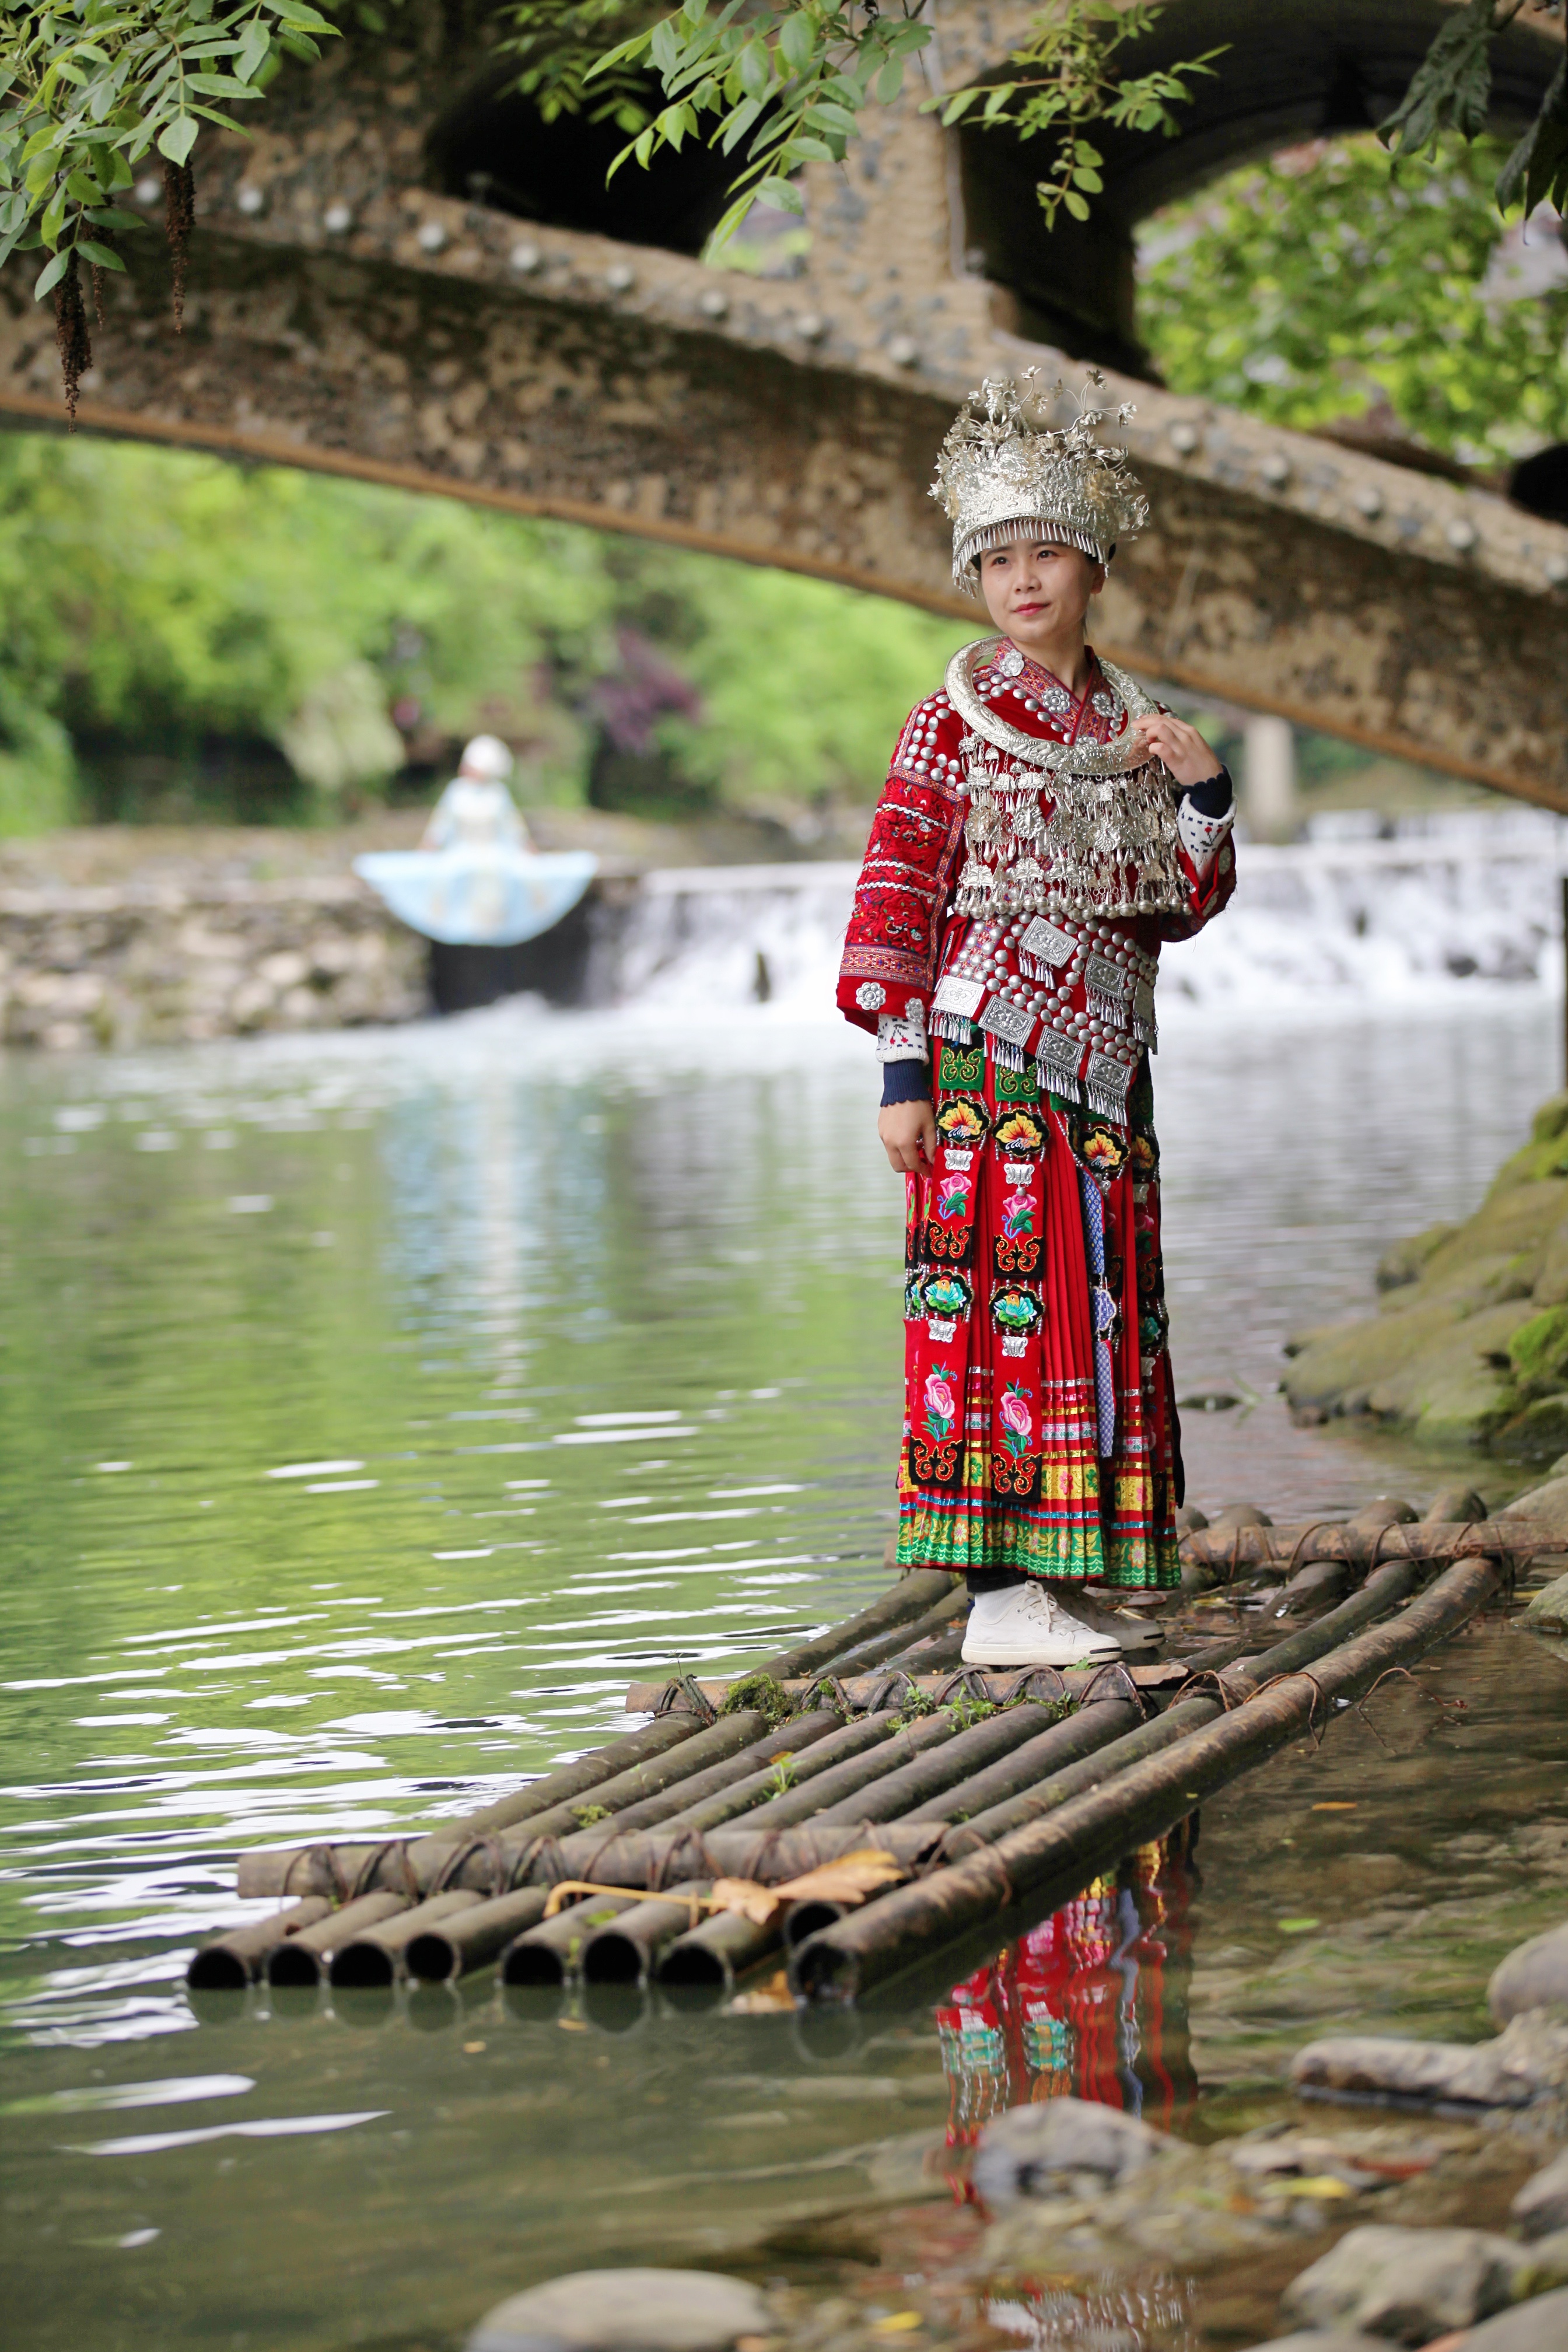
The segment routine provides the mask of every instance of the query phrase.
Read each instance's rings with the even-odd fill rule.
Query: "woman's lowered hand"
[[[891,1168],[897,1172],[918,1175],[930,1172],[934,1163],[937,1138],[933,1109],[930,1100],[912,1100],[883,1106],[878,1117],[878,1132]]]
[[[1132,725],[1149,756],[1161,760],[1174,782],[1188,788],[1220,774],[1223,763],[1195,728],[1168,713],[1154,713],[1134,719]]]

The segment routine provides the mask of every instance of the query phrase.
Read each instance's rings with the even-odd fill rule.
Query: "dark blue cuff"
[[[927,1101],[931,1099],[930,1066],[924,1059],[905,1059],[882,1064],[883,1082],[881,1103],[884,1108],[909,1101]]]
[[[1209,819],[1216,819],[1223,816],[1230,807],[1234,795],[1233,784],[1228,770],[1222,767],[1218,774],[1189,788],[1185,795],[1198,813]]]

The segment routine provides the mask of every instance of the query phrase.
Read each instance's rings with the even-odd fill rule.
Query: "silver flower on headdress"
[[[987,378],[960,413],[944,439],[931,495],[941,502],[953,525],[953,578],[962,590],[973,593],[973,559],[1033,526],[1106,563],[1118,542],[1136,534],[1148,522],[1148,501],[1126,467],[1127,451],[1100,443],[1096,435],[1108,412],[1091,404],[1091,394],[1104,383],[1099,371],[1089,370],[1072,420],[1062,429],[1049,427],[1030,412],[1059,402],[1068,389],[1059,382],[1042,397],[1032,368],[1018,383],[1008,378]],[[1116,422],[1125,424],[1135,412],[1130,404],[1118,409]]]

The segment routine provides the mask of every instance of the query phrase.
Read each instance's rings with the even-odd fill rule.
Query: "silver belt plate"
[[[993,998],[979,1020],[981,1029],[1016,1045],[1024,1045],[1035,1026],[1036,1015],[1026,1007],[1021,1007],[998,995]]]
[[[1070,961],[1075,951],[1076,943],[1067,933],[1042,917],[1036,917],[1019,940],[1019,949],[1040,961],[1055,967],[1064,966]]]
[[[1111,1056],[1092,1051],[1084,1075],[1086,1085],[1105,1094],[1120,1096],[1124,1100],[1133,1075],[1131,1068]]]
[[[1097,954],[1088,960],[1085,974],[1087,986],[1103,996],[1124,1003],[1131,999],[1134,990],[1133,975],[1129,971]]]
[[[1055,1071],[1076,1074],[1082,1051],[1082,1042],[1076,1037],[1065,1035],[1047,1027],[1043,1032],[1036,1048],[1037,1059]]]
[[[973,1019],[984,995],[984,985],[981,981],[965,978],[956,973],[948,973],[939,983],[932,999],[933,1010]]]

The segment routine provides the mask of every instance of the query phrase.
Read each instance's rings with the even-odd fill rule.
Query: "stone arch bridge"
[[[1568,810],[1568,530],[1473,487],[1279,428],[1140,383],[1131,259],[1138,218],[1232,163],[1294,139],[1369,125],[1388,110],[1446,13],[1447,0],[1303,0],[1269,11],[1248,0],[1171,0],[1148,46],[1173,58],[1228,41],[1224,74],[1203,87],[1181,140],[1110,142],[1109,192],[1088,226],[1041,229],[1030,153],[1000,133],[948,133],[908,99],[876,114],[846,166],[809,176],[810,257],[799,276],[753,276],[706,268],[698,257],[722,201],[722,166],[703,148],[603,184],[612,135],[575,121],[547,126],[505,87],[480,0],[407,0],[386,37],[350,36],[317,68],[285,69],[258,115],[256,138],[205,146],[184,335],[172,333],[161,237],[133,238],[130,277],[109,281],[110,314],[80,410],[88,428],[333,471],[747,558],[955,612],[941,516],[924,494],[936,446],[957,402],[986,372],[1062,369],[1064,352],[1108,364],[1112,396],[1138,401],[1130,439],[1156,522],[1119,561],[1097,637],[1134,669]],[[51,316],[30,300],[31,256],[0,271],[0,414],[35,425],[61,420]],[[931,0],[942,87],[994,70],[1029,17],[1029,0]],[[1502,45],[1496,93],[1500,123],[1523,121],[1555,67],[1561,33],[1521,18]]]

